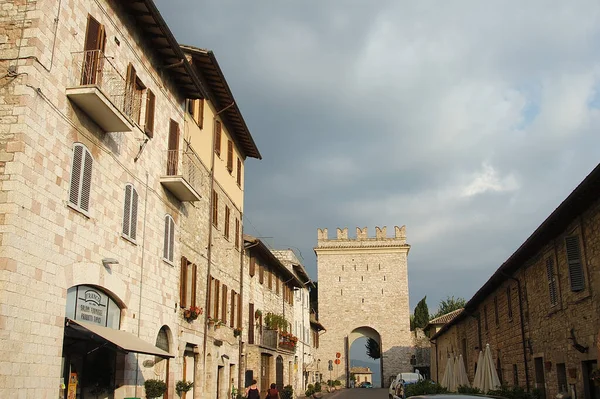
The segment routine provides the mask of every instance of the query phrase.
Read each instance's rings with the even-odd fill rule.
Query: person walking
[[[268,389],[266,399],[281,399],[279,393],[279,392],[276,387],[276,384],[272,383],[270,386],[270,389]]]
[[[257,381],[253,380],[251,385],[245,389],[245,397],[248,399],[260,399],[260,394],[259,390],[257,386]]]

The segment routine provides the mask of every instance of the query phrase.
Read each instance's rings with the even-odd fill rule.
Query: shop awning
[[[103,340],[116,346],[118,350],[126,352],[140,353],[144,354],[153,355],[165,358],[173,358],[174,356],[150,343],[147,342],[128,332],[114,329],[93,324],[74,320],[67,318],[67,328],[71,328],[87,334],[91,334],[90,338]]]

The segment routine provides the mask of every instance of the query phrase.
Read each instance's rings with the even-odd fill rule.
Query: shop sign
[[[67,297],[67,316],[76,320],[113,328],[119,328],[120,309],[113,300],[102,291],[95,287],[80,285],[69,289]]]

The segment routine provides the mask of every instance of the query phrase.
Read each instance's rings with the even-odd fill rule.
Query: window
[[[494,298],[494,304],[495,318],[495,322],[496,326],[499,326],[499,313],[498,302],[498,298],[496,295]]]
[[[219,316],[219,299],[220,285],[220,281],[217,279],[212,279],[212,285],[213,287],[211,291],[211,299],[212,307],[210,316],[216,320]]]
[[[106,35],[104,26],[91,16],[88,14],[88,20],[84,48],[84,55],[82,71],[80,83],[83,85],[91,85],[95,84],[101,79],[102,71],[102,66],[104,62],[104,52],[106,40]]]
[[[202,130],[203,127],[203,123],[204,103],[204,99],[188,99],[188,112],[196,123]]]
[[[516,364],[513,364],[513,384],[514,386],[518,386],[518,369]]]
[[[567,392],[567,383],[566,368],[565,363],[558,363],[556,366],[557,374],[558,386],[559,392]]]
[[[280,289],[280,280],[279,276],[277,276],[275,277],[276,287],[276,294],[279,295]]]
[[[230,233],[230,208],[227,206],[225,206],[225,219],[224,224],[225,222],[224,229],[224,235],[226,239],[229,239]]]
[[[504,384],[503,375],[502,370],[500,357],[499,356],[497,357],[496,368],[498,377],[501,384]]]
[[[197,269],[196,265],[191,263],[184,256],[181,259],[180,284],[180,307],[184,308],[196,306],[196,285]]]
[[[268,288],[271,289],[273,288],[272,282],[273,274],[271,267],[268,267],[266,272],[267,274],[267,276]]]
[[[217,155],[220,156],[221,150],[221,129],[222,131],[221,122],[219,121],[215,121],[215,127],[214,138],[215,142],[214,143],[214,150]]]
[[[127,70],[126,85],[124,103],[125,107],[124,108],[125,113],[135,122],[139,124],[140,122],[141,106],[143,93],[146,88],[145,86],[138,77],[135,69],[130,63]]]
[[[71,172],[71,177],[69,199],[69,205],[75,209],[85,214],[89,212],[93,159],[88,149],[83,144],[75,143],[73,150],[73,156]]]
[[[567,257],[569,272],[569,276],[572,292],[578,292],[584,290],[585,286],[584,275],[579,242],[579,236],[577,235],[565,237]]]
[[[180,134],[179,127],[178,123],[173,120],[170,120],[168,142],[167,171],[167,175],[173,176],[178,174],[179,152],[179,140]]]
[[[163,259],[169,262],[173,262],[174,256],[173,252],[174,250],[174,220],[170,215],[166,215],[165,218],[164,246],[163,251]]]
[[[251,255],[250,254],[249,267],[249,274],[252,278],[255,274],[255,268],[256,264],[255,257]]]
[[[147,89],[146,94],[146,101],[145,118],[144,129],[145,133],[149,138],[153,138],[154,126],[155,104],[155,96],[153,92],[149,89]]]
[[[512,305],[511,292],[511,288],[509,285],[506,290],[507,302],[507,308],[508,316],[509,320],[512,320],[513,315],[512,312]]]
[[[218,228],[218,193],[214,190],[213,189],[212,196],[212,222],[214,226]]]
[[[558,301],[557,289],[556,278],[554,271],[554,261],[552,257],[548,257],[546,261],[547,276],[548,282],[549,297],[551,306],[555,306]]]
[[[236,218],[235,221],[235,248],[238,249],[239,249],[240,245],[240,222],[238,218]]]
[[[250,344],[254,344],[254,333],[255,327],[254,329],[255,314],[254,305],[253,303],[249,303],[249,311],[248,318],[249,322],[248,331],[248,343]]]
[[[227,147],[227,168],[230,174],[233,172],[233,142],[230,140],[228,140]]]
[[[228,290],[227,286],[223,283],[222,290],[222,300],[221,317],[221,321],[226,324],[227,322],[227,316],[228,294]]]
[[[136,240],[137,220],[138,194],[134,187],[130,184],[125,185],[125,193],[122,232],[123,236],[128,238],[134,241]]]
[[[258,266],[259,272],[259,283],[262,284],[264,283],[264,268],[262,264],[260,262]]]
[[[242,174],[242,164],[241,159],[238,158],[237,161],[237,183],[241,188]]]
[[[230,320],[229,326],[234,329],[235,325],[236,305],[237,293],[233,290],[231,290]]]
[[[486,331],[488,330],[488,326],[487,309],[487,305],[484,305],[484,326]]]
[[[241,296],[240,294],[236,294],[237,298],[237,328],[241,329],[242,327],[242,309]]]

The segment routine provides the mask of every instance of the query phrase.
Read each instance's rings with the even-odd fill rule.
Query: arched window
[[[84,285],[80,285],[72,287],[67,290],[67,297],[65,314],[67,318],[78,321],[82,321],[119,330],[121,309],[113,299],[102,290],[96,287]]]
[[[73,208],[85,214],[89,213],[93,159],[88,149],[82,143],[75,143],[73,147],[73,155],[71,173],[71,177],[69,197],[69,205]]]
[[[125,187],[124,210],[123,213],[123,222],[122,235],[134,241],[136,240],[137,232],[137,222],[138,200],[138,194],[132,184],[127,184]]]
[[[170,215],[166,215],[165,218],[164,246],[163,256],[164,260],[168,261],[168,262],[172,263],[174,258],[174,220]]]

